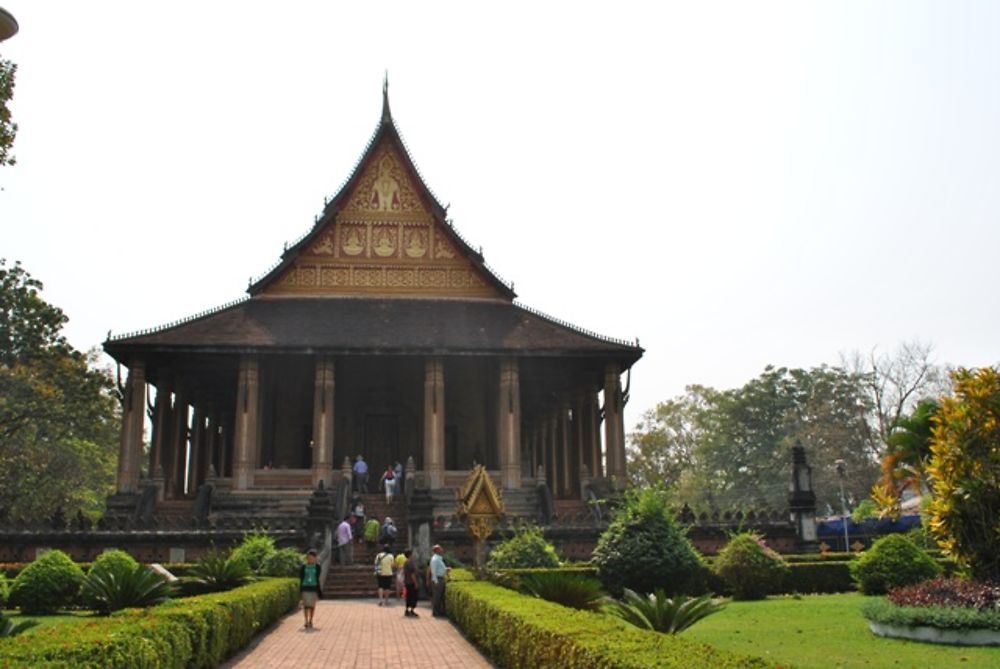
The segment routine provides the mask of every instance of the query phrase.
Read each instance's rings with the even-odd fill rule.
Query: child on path
[[[320,567],[317,563],[317,554],[315,550],[309,550],[307,554],[307,562],[300,568],[300,590],[305,620],[304,629],[313,629],[313,618],[317,602],[322,596],[320,581]]]
[[[392,553],[390,551],[388,544],[383,544],[381,552],[375,557],[375,572],[377,580],[379,606],[388,606],[390,602],[388,598],[392,585],[393,578],[394,560]]]

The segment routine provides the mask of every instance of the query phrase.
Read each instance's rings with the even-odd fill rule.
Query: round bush
[[[851,574],[861,592],[867,595],[881,595],[897,587],[910,585],[934,578],[941,572],[941,567],[924,551],[917,546],[903,534],[891,534],[876,541],[870,549],[850,563]]]
[[[235,559],[245,562],[254,574],[264,574],[264,563],[277,551],[274,539],[263,532],[253,532],[245,535],[241,543],[233,549],[231,556]]]
[[[50,614],[73,603],[80,588],[84,575],[80,567],[66,554],[58,550],[53,550],[41,556],[22,570],[15,580],[10,593],[10,604],[17,607],[25,614]]]
[[[265,559],[262,568],[262,575],[278,577],[298,576],[300,568],[304,563],[302,552],[292,548],[283,548],[276,551]]]
[[[534,526],[527,526],[515,531],[514,535],[498,544],[492,549],[487,564],[488,569],[537,568],[554,568],[559,566],[560,562],[553,545],[545,539],[541,528]]]
[[[625,587],[639,593],[650,593],[662,588],[669,596],[680,593],[700,595],[703,566],[701,558],[673,518],[668,508],[666,495],[659,490],[647,489],[632,494],[599,539],[592,558],[598,569],[598,576],[608,591],[620,598]]]
[[[714,564],[714,571],[726,584],[731,590],[733,598],[739,600],[763,599],[768,595],[779,591],[784,578],[789,572],[789,567],[782,557],[764,544],[761,537],[751,532],[746,532],[733,536],[717,557]]]
[[[114,549],[103,553],[95,559],[87,573],[93,573],[97,570],[112,571],[116,573],[123,570],[134,571],[139,564],[130,554],[122,550]]]

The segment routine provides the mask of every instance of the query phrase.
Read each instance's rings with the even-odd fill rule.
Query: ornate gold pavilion
[[[117,486],[120,495],[137,493],[141,484],[157,485],[159,500],[188,500],[207,478],[233,496],[264,489],[334,487],[342,478],[340,462],[364,453],[375,476],[388,464],[412,457],[418,480],[431,490],[458,489],[475,463],[482,464],[505,491],[535,485],[540,474],[557,498],[579,498],[582,478],[625,477],[622,376],[643,354],[638,345],[588,332],[515,303],[513,288],[495,275],[479,253],[457,233],[442,206],[423,182],[398,133],[384,91],[381,121],[352,174],[305,236],[284,252],[278,265],[249,287],[247,298],[177,323],[106,340],[103,349],[128,370]],[[146,457],[143,445],[148,401],[151,408],[151,442]]]

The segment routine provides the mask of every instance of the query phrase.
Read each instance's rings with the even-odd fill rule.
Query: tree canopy
[[[839,509],[839,483],[833,463],[842,458],[848,465],[847,493],[858,501],[866,496],[878,474],[877,447],[869,420],[873,408],[861,376],[837,367],[822,366],[806,370],[770,367],[740,388],[722,391],[702,386],[690,386],[684,395],[662,403],[646,414],[629,441],[629,472],[634,482],[641,484],[665,483],[675,491],[678,500],[696,507],[784,509],[786,504],[791,459],[789,450],[798,438],[807,450],[820,511],[828,507]]]
[[[10,153],[17,130],[17,124],[13,122],[8,102],[12,99],[15,79],[16,65],[10,61],[0,59],[0,166],[15,164],[15,159]]]
[[[10,265],[0,258],[0,515],[35,523],[52,515],[58,508],[69,514],[79,509],[91,515],[99,512],[107,495],[113,491],[119,424],[118,405],[109,373],[96,368],[96,355],[77,351],[63,338],[62,327],[68,321],[64,313],[41,297],[42,284],[17,263]]]

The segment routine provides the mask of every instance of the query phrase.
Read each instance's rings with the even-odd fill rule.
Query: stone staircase
[[[381,550],[380,545],[376,544],[370,547],[363,542],[354,542],[354,564],[350,566],[342,566],[337,563],[336,548],[323,587],[324,597],[341,598],[375,597],[377,585],[374,573],[374,559]],[[397,495],[391,504],[387,504],[383,493],[371,493],[361,495],[367,518],[377,518],[381,523],[387,515],[392,517],[398,531],[397,538],[393,548],[393,553],[403,550],[408,547],[408,517],[405,498]]]

